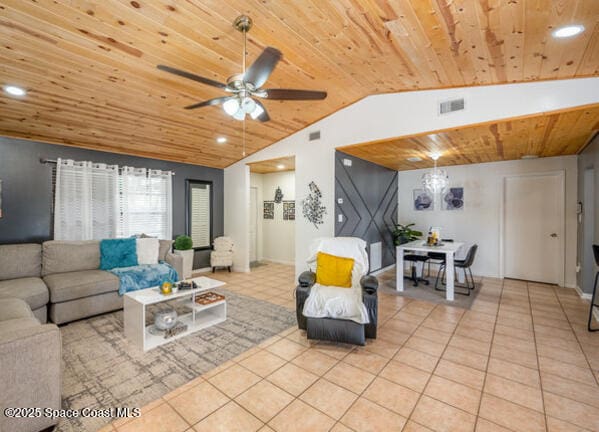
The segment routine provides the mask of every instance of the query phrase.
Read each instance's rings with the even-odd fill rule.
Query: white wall
[[[262,224],[262,259],[293,265],[295,264],[295,221],[283,220],[283,203],[275,204],[274,220],[262,219],[262,211],[260,212],[259,217]],[[275,190],[280,187],[283,194],[283,200],[295,200],[295,173],[291,170],[286,172],[262,174],[263,194],[263,200],[270,201],[274,200]],[[260,211],[262,209],[262,200],[259,204]]]
[[[305,269],[305,260],[309,244],[316,236],[334,236],[334,152],[336,147],[363,142],[400,136],[554,110],[599,102],[599,78],[580,79],[423,91],[378,95],[368,97],[317,122],[306,129],[295,133],[272,145],[230,166],[225,169],[225,233],[234,238],[236,245],[235,270],[248,271],[248,245],[249,171],[246,163],[286,156],[295,156],[296,174],[297,219],[295,226],[296,274]],[[324,223],[317,228],[303,218],[301,212],[301,200],[307,195],[309,181],[315,181],[323,194],[323,203],[327,208]],[[465,97],[467,110],[444,116],[437,116],[438,102],[455,97]],[[308,133],[317,130],[321,131],[321,140],[308,142]],[[297,103],[309,109],[308,103],[290,101],[285,103]],[[271,117],[276,118],[276,105],[271,108]]]
[[[477,275],[495,277],[501,277],[500,266],[501,217],[503,194],[503,181],[506,176],[559,171],[565,171],[565,259],[565,278],[566,286],[572,287],[576,286],[577,208],[577,156],[572,156],[558,157],[500,162],[446,167],[450,181],[450,186],[463,186],[465,207],[460,211],[440,211],[440,196],[436,197],[435,207],[434,211],[415,211],[413,205],[412,190],[421,187],[421,176],[426,170],[403,171],[398,173],[399,191],[399,206],[398,219],[402,224],[415,222],[418,229],[426,231],[431,226],[442,227],[441,236],[479,245],[477,256],[472,270]]]

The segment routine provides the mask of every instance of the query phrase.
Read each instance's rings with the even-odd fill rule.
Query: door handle
[[[557,233],[554,233],[550,234],[550,237],[554,238],[558,237]]]

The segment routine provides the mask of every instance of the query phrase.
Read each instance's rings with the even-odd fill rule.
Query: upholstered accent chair
[[[234,254],[233,249],[234,245],[232,239],[229,237],[219,237],[214,240],[213,245],[213,250],[210,255],[210,264],[212,268],[212,272],[215,272],[216,268],[221,267],[226,267],[230,273],[231,271],[231,267],[233,264],[233,258]]]
[[[376,339],[377,333],[378,298],[377,294],[378,284],[376,277],[367,275],[369,268],[365,242],[358,238],[344,237],[316,239],[312,244],[310,256],[307,262],[310,270],[303,272],[299,277],[299,283],[296,289],[296,315],[299,329],[306,330],[308,339],[324,340],[359,345],[366,345],[366,338]],[[368,322],[360,323],[350,319],[332,318],[327,316],[315,318],[304,315],[304,307],[317,281],[316,257],[318,252],[345,257],[354,258],[356,264],[352,276],[352,289],[359,290],[368,318]],[[347,288],[337,288],[342,291],[347,291]]]

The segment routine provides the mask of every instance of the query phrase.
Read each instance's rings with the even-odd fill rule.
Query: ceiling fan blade
[[[257,88],[260,88],[267,80],[279,61],[282,57],[281,52],[275,48],[271,47],[267,47],[246,71],[244,77],[244,81],[251,83]]]
[[[323,91],[302,90],[292,89],[262,89],[266,94],[265,98],[276,100],[321,100],[327,98],[327,92]]]
[[[198,103],[190,105],[185,107],[186,110],[194,109],[206,106],[218,105],[223,103],[232,97],[218,97],[220,98],[215,98]]]
[[[259,115],[254,118],[252,115],[252,119],[253,118],[260,121],[261,122],[266,122],[270,120],[270,117],[264,105],[259,101],[254,99],[256,105],[262,109],[262,111]]]
[[[163,65],[157,65],[157,69],[164,71],[192,80],[208,85],[219,88],[224,89],[226,88],[226,85],[208,78],[197,75],[184,71],[178,69]]]

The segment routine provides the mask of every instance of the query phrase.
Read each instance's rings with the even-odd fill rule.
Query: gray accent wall
[[[369,247],[371,243],[382,242],[382,268],[395,263],[395,251],[391,231],[397,222],[398,190],[397,172],[381,166],[341,152],[336,150],[335,161],[335,235],[360,237],[368,243]],[[344,158],[352,161],[352,166],[346,166],[342,163]],[[343,216],[343,221],[339,222],[339,215]],[[338,203],[341,197],[344,203]]]
[[[578,156],[578,200],[583,206],[583,212],[578,221],[578,253],[577,262],[581,267],[581,271],[577,273],[577,286],[585,293],[592,293],[595,272],[599,270],[595,264],[592,249],[592,244],[599,244],[599,135],[598,133],[585,149]]]
[[[222,169],[211,168],[200,166],[83,149],[24,140],[0,137],[0,180],[2,180],[2,210],[3,216],[0,220],[0,244],[32,242],[40,242],[51,239],[52,175],[52,166],[41,164],[40,158],[54,159],[63,158],[154,169],[176,171],[173,180],[173,236],[186,233],[186,198],[185,183],[187,179],[213,181],[213,236],[217,237],[223,234],[224,225],[223,208],[223,188],[224,174]],[[194,268],[209,267],[209,250],[196,251]]]

